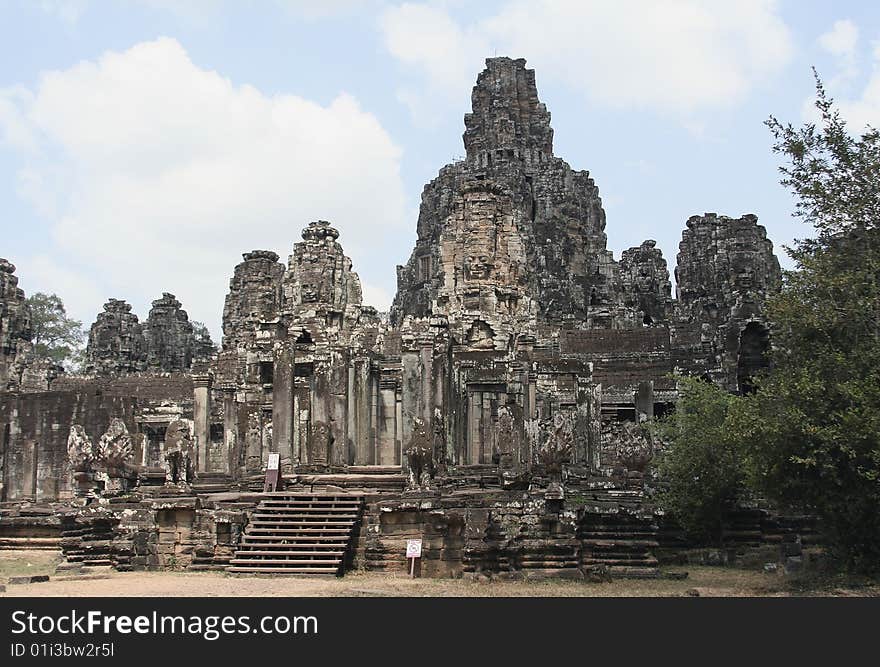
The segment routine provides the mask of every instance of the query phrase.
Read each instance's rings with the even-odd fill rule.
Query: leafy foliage
[[[759,391],[744,399],[728,420],[728,429],[746,454],[751,485],[783,504],[801,507],[820,515],[833,551],[849,569],[864,571],[880,568],[880,228],[880,134],[870,126],[859,138],[851,135],[817,77],[817,108],[821,122],[796,128],[771,118],[767,123],[777,140],[773,150],[787,159],[782,181],[796,197],[796,214],[816,230],[815,238],[797,241],[788,251],[797,268],[785,273],[783,288],[768,304],[768,315],[774,323],[774,370],[759,383]]]
[[[37,292],[25,300],[31,314],[32,340],[36,357],[40,359],[47,359],[67,367],[74,367],[81,363],[83,354],[83,346],[85,335],[80,321],[68,317],[63,303],[57,295]]]
[[[192,320],[191,324],[193,328],[194,339],[196,346],[196,356],[209,356],[216,351],[216,347],[211,338],[210,332],[207,326],[203,322]]]
[[[757,392],[745,397],[724,396],[719,390],[687,380],[675,417],[660,426],[671,445],[661,468],[669,488],[663,500],[686,527],[707,530],[717,523],[725,503],[739,494],[741,483],[783,506],[818,514],[831,552],[847,570],[873,574],[880,570],[880,228],[880,134],[870,126],[858,137],[851,135],[817,76],[818,122],[795,128],[771,117],[767,123],[775,138],[774,151],[785,158],[781,182],[794,194],[796,215],[814,228],[815,237],[797,241],[787,250],[796,267],[785,273],[781,291],[769,299],[766,312],[773,325],[773,368],[756,382]]]
[[[742,493],[746,476],[737,438],[730,435],[725,426],[733,406],[740,399],[710,383],[692,378],[679,378],[680,397],[674,412],[668,417],[655,423],[654,428],[656,437],[666,445],[658,466],[663,486],[658,498],[662,506],[670,512],[692,538],[706,542],[717,542],[721,540],[724,512]]]

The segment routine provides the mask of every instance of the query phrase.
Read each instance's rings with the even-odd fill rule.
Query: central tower
[[[526,68],[524,59],[489,58],[472,92],[472,112],[465,115],[464,143],[467,159],[447,166],[423,191],[417,231],[419,239],[407,265],[398,267],[398,291],[391,310],[392,323],[399,324],[407,317],[441,316],[448,319],[450,333],[458,343],[501,351],[511,349],[514,338],[542,323],[580,323],[595,317],[612,318],[616,265],[606,247],[605,218],[597,188],[587,171],[574,171],[565,161],[554,156],[550,114],[538,98],[534,71]]]

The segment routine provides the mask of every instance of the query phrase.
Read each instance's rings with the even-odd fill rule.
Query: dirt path
[[[769,596],[788,595],[785,578],[779,575],[755,571],[705,567],[689,567],[687,579],[617,580],[606,583],[575,581],[489,581],[483,582],[443,579],[411,579],[404,575],[378,573],[352,572],[341,578],[274,577],[231,576],[224,573],[158,572],[121,573],[112,571],[80,576],[55,575],[53,570],[60,559],[54,552],[0,552],[0,583],[10,576],[25,574],[50,574],[50,581],[31,584],[7,585],[5,597],[69,597],[116,596],[138,597],[161,596],[190,597],[194,596],[299,597],[424,596],[481,597],[485,596],[628,597],[681,596]],[[861,589],[857,591],[835,591],[830,594],[849,595],[878,595],[878,589]],[[669,568],[673,572],[684,572],[684,568]]]

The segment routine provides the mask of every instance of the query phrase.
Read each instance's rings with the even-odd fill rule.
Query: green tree
[[[216,347],[211,338],[210,332],[206,325],[202,322],[193,320],[192,323],[195,345],[194,356],[199,357],[208,357],[216,351]]]
[[[705,543],[721,543],[724,513],[741,495],[744,489],[745,471],[737,438],[731,436],[725,426],[728,417],[739,398],[708,382],[692,378],[678,378],[679,399],[674,412],[668,417],[653,424],[654,434],[664,446],[659,458],[658,469],[663,488],[657,497],[660,505],[675,518],[692,538]]]
[[[802,508],[820,515],[829,547],[847,568],[863,572],[880,570],[880,236],[880,134],[870,126],[859,136],[851,135],[817,76],[818,121],[797,128],[771,117],[767,123],[775,138],[774,151],[784,157],[782,184],[791,190],[795,199],[795,215],[814,228],[816,237],[797,241],[787,251],[795,263],[794,270],[785,272],[782,290],[768,303],[768,315],[773,323],[774,367],[758,384],[757,393],[736,402],[724,426],[746,458],[752,486],[783,505]]]
[[[57,295],[36,292],[25,301],[31,312],[32,338],[35,355],[40,359],[47,359],[70,368],[77,366],[82,361],[83,345],[85,335],[80,321],[68,317],[63,303]]]

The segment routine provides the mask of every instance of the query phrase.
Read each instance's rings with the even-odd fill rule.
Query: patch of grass
[[[786,577],[785,587],[792,595],[807,596],[812,595],[825,596],[823,595],[844,596],[856,595],[863,596],[880,596],[880,581],[865,576],[827,570],[818,570],[814,571],[807,571]]]
[[[15,576],[38,575],[52,575],[56,567],[62,560],[61,552],[52,550],[9,550],[0,552],[0,581]]]

